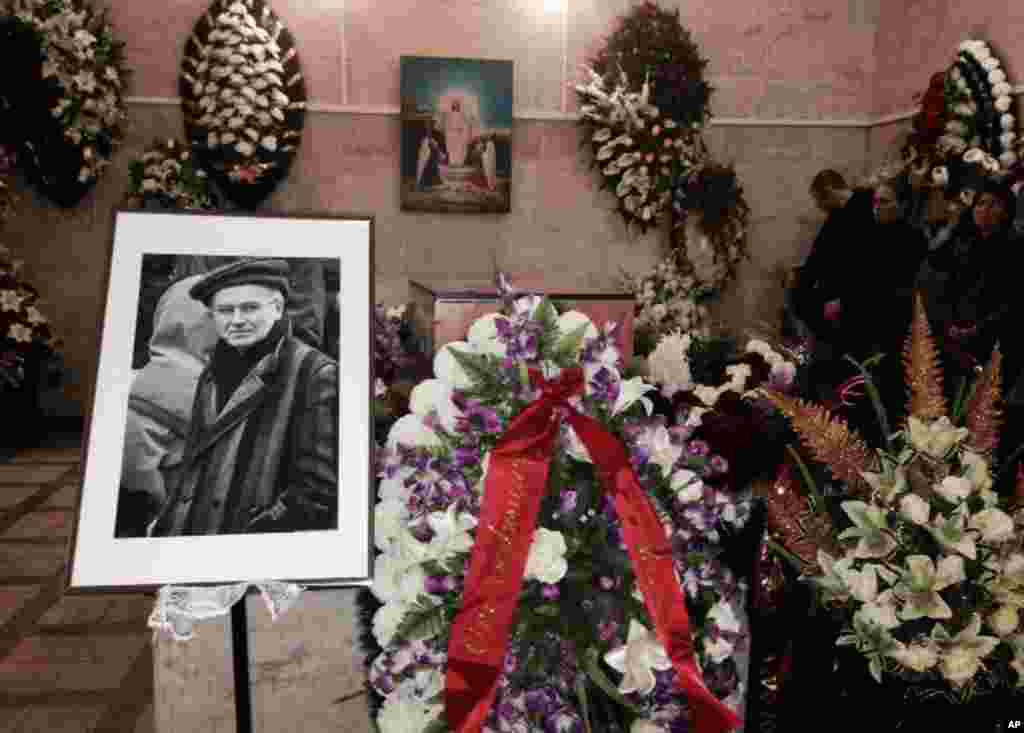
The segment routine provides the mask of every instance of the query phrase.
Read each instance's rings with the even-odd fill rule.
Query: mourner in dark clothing
[[[996,342],[1011,337],[1002,347],[1009,357],[1006,367],[1016,372],[1018,357],[1009,316],[1013,305],[1010,232],[1017,202],[1009,187],[995,181],[984,185],[971,209],[965,212],[949,240],[929,254],[918,275],[917,284],[925,302],[934,338],[941,347],[946,374],[947,390],[954,396],[964,382],[976,373],[976,367],[987,362]]]
[[[241,260],[215,269],[190,289],[190,294],[209,308],[219,339],[209,364],[199,377],[179,482],[155,526],[154,535],[161,536],[324,530],[337,528],[338,488],[338,372],[335,361],[294,337],[283,307],[290,292],[288,264],[281,260]]]
[[[902,401],[902,378],[899,353],[911,319],[913,283],[918,267],[927,250],[925,236],[902,218],[893,184],[880,184],[875,191],[860,189],[852,193],[844,207],[829,216],[800,275],[793,298],[794,306],[802,319],[829,348],[817,350],[813,378],[820,390],[833,388],[859,372],[844,357],[849,356],[861,363],[879,352],[885,355],[873,375],[889,412],[899,412]],[[850,414],[851,421],[874,441],[882,439],[872,406],[865,400],[856,414]]]
[[[795,313],[810,330],[819,344],[842,353],[843,347],[839,325],[839,316],[843,296],[848,294],[851,284],[849,280],[850,269],[863,246],[864,230],[871,222],[872,192],[868,189],[851,190],[836,171],[825,170],[817,175],[811,187],[811,194],[819,208],[828,214],[826,221],[815,240],[807,260],[799,270],[792,296],[792,305]]]

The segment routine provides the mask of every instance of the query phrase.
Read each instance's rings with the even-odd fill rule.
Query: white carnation
[[[559,582],[566,574],[568,565],[565,555],[567,551],[567,547],[564,536],[559,532],[540,527],[535,531],[528,557],[525,572],[526,579],[535,579],[547,584],[553,584]]]
[[[410,393],[409,404],[410,412],[422,418],[426,418],[432,413],[436,413],[444,429],[450,432],[454,431],[461,412],[451,400],[453,391],[451,385],[438,379],[429,379],[417,384]]]
[[[499,340],[497,324],[499,321],[506,322],[507,318],[498,313],[489,313],[475,320],[468,330],[467,341],[482,353],[503,357],[507,351],[506,345]]]
[[[599,334],[598,330],[589,317],[580,311],[572,310],[564,313],[559,316],[557,322],[557,328],[561,336],[565,336],[582,327],[585,327],[584,336],[584,341],[598,338]]]
[[[403,415],[392,427],[387,438],[387,449],[394,450],[399,443],[411,447],[420,447],[433,448],[442,446],[440,440],[436,433],[425,425],[421,417],[415,414]]]
[[[375,614],[372,623],[374,636],[380,646],[385,647],[391,644],[398,629],[409,609],[407,604],[399,602],[393,602],[384,604]]]
[[[474,381],[458,362],[451,350],[472,354],[477,351],[472,344],[460,341],[450,343],[439,349],[434,359],[433,368],[436,376],[456,389],[467,389],[473,385]]]
[[[687,354],[691,344],[691,336],[675,331],[663,337],[648,358],[648,368],[651,379],[661,386],[661,393],[669,399],[678,392],[686,392],[694,387]]]
[[[381,733],[422,733],[442,714],[443,706],[438,703],[427,703],[418,696],[408,694],[403,688],[386,698],[376,719],[377,726]]]

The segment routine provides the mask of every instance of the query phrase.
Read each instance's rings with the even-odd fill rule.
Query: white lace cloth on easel
[[[227,615],[234,604],[244,598],[249,588],[255,586],[259,591],[274,621],[296,604],[304,588],[294,584],[272,581],[255,581],[214,587],[166,586],[160,588],[155,606],[148,620],[148,627],[170,634],[176,641],[187,641],[194,637],[194,625],[200,621]]]

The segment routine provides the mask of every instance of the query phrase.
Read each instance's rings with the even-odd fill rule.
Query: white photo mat
[[[186,584],[223,583],[260,579],[292,580],[306,584],[366,584],[371,571],[370,512],[372,434],[370,369],[373,263],[372,218],[342,217],[161,213],[117,211],[115,215],[114,237],[96,386],[85,456],[85,468],[69,581],[69,591]],[[132,378],[132,353],[139,302],[142,259],[146,254],[181,254],[268,257],[336,258],[340,261],[339,446],[338,529],[329,531],[115,539],[115,525],[128,399]]]

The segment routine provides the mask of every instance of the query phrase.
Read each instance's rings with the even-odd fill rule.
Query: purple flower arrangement
[[[623,378],[613,324],[600,331],[577,312],[559,314],[548,301],[514,292],[504,280],[505,313],[486,317],[472,326],[468,341],[450,345],[434,359],[435,378],[418,384],[410,398],[411,411],[394,424],[378,459],[379,491],[374,540],[379,553],[372,590],[379,604],[369,625],[380,650],[370,665],[370,685],[381,701],[375,719],[382,733],[448,732],[443,703],[448,641],[453,621],[460,608],[463,580],[472,550],[487,474],[489,454],[509,423],[538,392],[524,376],[528,368],[540,369],[550,380],[566,367],[581,366],[587,379],[583,393],[571,400],[574,408],[597,419],[625,442],[638,475],[669,536],[690,613],[696,657],[710,689],[734,709],[742,708],[749,627],[743,612],[746,588],[721,559],[720,531],[745,525],[750,507],[722,489],[729,463],[684,428],[670,429],[647,413],[642,382]],[[688,731],[691,711],[673,670],[621,668],[637,624],[654,640],[656,631],[639,594],[617,514],[581,442],[565,424],[554,455],[522,586],[520,603],[496,697],[484,727],[486,733],[624,731],[638,725],[644,730]],[[637,689],[627,683],[638,676],[651,682]]]

